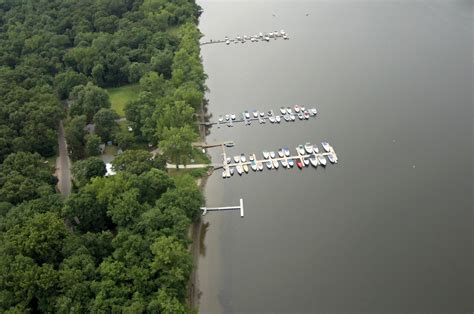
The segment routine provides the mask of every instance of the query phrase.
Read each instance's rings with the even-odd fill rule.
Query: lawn
[[[119,115],[121,117],[125,117],[124,108],[127,102],[138,98],[138,93],[139,95],[140,88],[138,84],[129,84],[131,85],[120,86],[122,87],[111,88],[107,89],[112,107]]]

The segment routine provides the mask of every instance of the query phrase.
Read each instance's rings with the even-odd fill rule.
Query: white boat
[[[284,37],[282,38],[286,40],[290,38],[285,34],[281,37]]]
[[[277,160],[273,160],[273,167],[276,169],[280,168],[279,167],[279,162]]]
[[[225,42],[227,46],[228,45],[230,44],[230,40],[227,39]]]
[[[290,117],[291,120],[294,121],[295,121],[296,118],[295,115],[291,114]]]
[[[269,110],[267,114],[269,115],[267,116],[273,116],[273,110]]]
[[[321,142],[322,145],[324,150],[327,152],[330,152],[331,147],[328,142]]]
[[[327,155],[328,158],[330,162],[334,164],[335,163],[337,162],[333,154],[331,153]]]
[[[250,115],[248,111],[246,110],[245,109],[244,114],[245,118],[248,119],[250,118]]]
[[[285,159],[283,159],[280,161],[282,165],[282,167],[286,168],[289,167],[288,164],[287,160]]]
[[[254,155],[253,154],[249,156],[249,160],[252,161],[256,160],[255,159]]]
[[[246,162],[246,158],[244,154],[242,153],[240,156],[241,163],[242,162]]]
[[[270,156],[272,159],[276,157],[276,155],[274,151],[271,151],[270,154]]]
[[[247,164],[243,164],[242,167],[245,173],[248,173],[249,172],[249,168]]]
[[[234,168],[229,168],[229,172],[232,177],[234,174]]]
[[[306,110],[305,106],[301,106],[300,110],[301,108],[301,112],[307,111]]]
[[[230,164],[232,160],[230,157],[227,157],[226,160],[227,164]]]
[[[275,118],[271,116],[270,115],[269,120],[271,123],[275,123]]]
[[[302,120],[304,119],[304,115],[301,113],[299,113],[298,116],[299,119]]]
[[[283,149],[285,156],[289,157],[290,156],[290,152],[289,148],[286,147],[284,148]]]
[[[287,107],[286,110],[287,113],[291,115],[292,113],[292,109],[289,107]]]
[[[234,120],[236,119],[236,115],[235,114],[231,114],[231,119]]]
[[[222,174],[222,178],[227,178],[227,174],[226,171],[223,171]]]
[[[317,157],[319,162],[322,166],[326,166],[327,162],[326,158],[322,155],[321,154],[317,155]]]
[[[259,34],[259,37],[263,37],[263,33],[261,31]]]
[[[259,112],[260,117],[264,117],[265,116],[265,112],[261,111],[262,112]]]
[[[280,111],[282,115],[285,115],[286,113],[286,109],[284,107],[280,107]]]
[[[299,145],[297,148],[297,150],[301,155],[305,155],[305,150],[303,145]]]
[[[312,155],[309,160],[312,165],[312,166],[317,167],[318,163],[318,162],[317,158],[313,155]]]
[[[257,165],[257,169],[260,171],[262,171],[264,167],[262,162],[258,162]]]
[[[284,119],[285,121],[289,121],[292,119],[288,116],[290,115],[284,115]]]
[[[243,169],[241,165],[240,164],[236,166],[236,170],[240,176],[241,174],[242,176],[243,170]]]
[[[225,115],[225,120],[228,121],[229,121],[230,117],[230,115],[228,114]]]
[[[313,145],[313,152],[317,154],[318,152],[319,154],[319,147],[318,149],[317,145]]]
[[[258,111],[254,110],[252,113],[255,119],[256,118],[258,117]]]
[[[222,115],[220,116],[219,117],[218,121],[221,122],[225,121],[224,120],[223,116]]]
[[[294,160],[292,159],[288,159],[288,165],[291,167],[295,166],[294,165]]]
[[[276,123],[280,123],[281,119],[282,118],[278,115],[274,117],[276,118],[275,119]]]
[[[238,163],[240,160],[240,156],[237,155],[233,157],[235,163]]]
[[[282,158],[284,157],[284,154],[283,149],[278,149],[278,151],[277,152],[279,157]]]
[[[266,163],[266,165],[268,169],[272,169],[273,165],[272,166],[272,161],[270,160],[269,159]]]
[[[294,111],[297,113],[301,112],[300,111],[300,106],[298,105],[294,105]]]
[[[282,35],[285,35],[286,34],[284,30],[282,30],[284,29],[280,30],[280,34]]]
[[[253,171],[257,171],[257,164],[254,159],[251,163],[251,168]]]
[[[270,155],[269,152],[265,151],[263,151],[263,155],[264,159],[268,159]]]
[[[313,153],[313,146],[308,142],[306,143],[305,143],[304,147],[306,152],[309,154]]]
[[[310,162],[308,158],[303,158],[303,162],[305,166],[309,166]]]
[[[261,124],[265,124],[265,122],[266,122],[264,118],[260,117],[257,119],[259,119],[259,123]]]
[[[310,112],[314,114],[312,115],[317,115],[317,109],[316,108],[312,108],[311,107]]]
[[[264,37],[264,38],[267,42],[270,41],[270,38],[267,36]]]
[[[305,119],[309,119],[310,115],[308,111],[306,109],[304,112],[304,117]]]

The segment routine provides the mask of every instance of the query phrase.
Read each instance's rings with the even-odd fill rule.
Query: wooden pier
[[[201,207],[201,211],[202,209],[203,211],[202,215],[204,216],[207,212],[214,211],[236,210],[240,210],[240,215],[243,219],[244,215],[244,209],[243,204],[243,200],[241,197],[239,206],[235,206],[219,207]]]

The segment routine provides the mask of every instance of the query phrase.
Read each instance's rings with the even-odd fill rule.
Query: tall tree
[[[88,123],[92,121],[95,114],[102,108],[110,108],[110,102],[108,94],[105,90],[101,88],[96,86],[89,82],[87,85],[81,85],[74,87],[71,93],[70,97],[71,103],[70,110],[70,114],[74,116],[81,115],[85,115]]]
[[[117,113],[112,109],[108,109],[102,108],[95,114],[93,119],[95,126],[95,133],[101,137],[104,142],[108,141],[112,139],[115,132],[118,131],[118,123],[115,121],[120,118]]]
[[[163,139],[160,141],[159,146],[164,155],[176,164],[177,170],[179,165],[180,164],[186,165],[188,161],[192,156],[192,143],[197,139],[197,135],[191,126],[185,124],[185,126],[178,128],[173,127],[169,128],[165,128],[163,135]]]

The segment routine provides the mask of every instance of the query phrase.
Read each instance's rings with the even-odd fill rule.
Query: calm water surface
[[[223,180],[219,171],[209,178],[205,191],[208,206],[230,206],[244,198],[245,218],[240,218],[238,212],[209,213],[204,219],[206,225],[198,268],[201,313],[274,312],[426,312],[471,313],[472,250],[473,138],[473,6],[471,1],[448,2],[364,1],[198,1],[204,10],[199,24],[206,40],[285,29],[292,39],[258,43],[202,46],[202,57],[207,75],[209,110],[216,120],[218,115],[247,109],[276,110],[281,106],[295,103],[314,104],[320,112],[318,119],[290,124],[212,128],[207,142],[233,140],[236,144],[229,154],[253,153],[311,142],[329,141],[338,153],[340,164],[322,169],[266,171]],[[211,151],[215,162],[220,162],[220,150]]]

